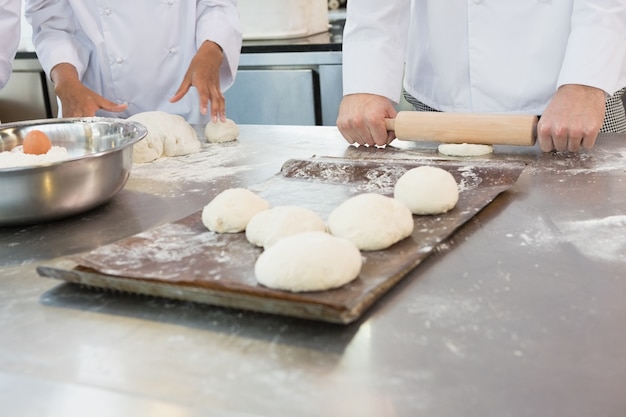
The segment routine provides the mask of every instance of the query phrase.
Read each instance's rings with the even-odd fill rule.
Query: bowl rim
[[[146,126],[137,121],[120,118],[93,116],[95,117],[82,117],[60,118],[41,119],[29,120],[5,123],[0,123],[0,129],[30,126],[48,125],[55,124],[88,123],[104,122],[107,123],[119,123],[134,127],[138,130],[139,134],[134,138],[121,146],[83,155],[72,157],[66,159],[34,165],[7,167],[0,167],[0,173],[7,172],[12,172],[35,171],[46,169],[75,161],[101,157],[104,155],[118,152],[132,146],[144,138],[148,132]]]

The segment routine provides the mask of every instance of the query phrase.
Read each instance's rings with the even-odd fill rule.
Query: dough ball
[[[241,188],[232,188],[224,191],[219,194],[210,202],[205,206],[202,212],[202,222],[210,231],[221,233],[236,233],[244,231],[248,223],[252,217],[261,211],[266,210],[271,206],[268,202],[247,189]]]
[[[258,282],[263,285],[270,288],[295,292],[308,291],[321,291],[339,287],[355,279],[361,270],[362,258],[359,249],[350,242],[323,232],[313,231],[290,236],[283,238],[266,250],[259,256],[255,265],[255,275]]]
[[[205,135],[208,141],[212,143],[219,143],[231,141],[236,140],[239,134],[239,130],[238,127],[234,121],[230,119],[226,119],[226,121],[222,122],[219,120],[215,123],[211,121],[206,125],[205,130]]]
[[[445,143],[438,146],[438,152],[445,155],[452,156],[476,156],[488,154],[493,153],[493,145],[475,144],[470,144],[466,143],[458,144]]]
[[[318,231],[325,232],[326,228],[324,220],[314,212],[305,208],[294,206],[278,206],[257,213],[250,221],[246,228],[246,237],[249,242],[257,246],[267,248],[275,243],[280,239],[285,237],[304,232],[313,231]]]
[[[127,119],[142,123],[146,128],[148,133],[145,138],[133,145],[133,162],[138,163],[144,163],[151,162],[163,156],[180,156],[196,152],[200,149],[201,144],[193,127],[182,116],[167,113],[162,111],[152,111],[135,114]]]
[[[428,166],[421,166],[416,168],[411,169],[403,174],[396,183],[394,189],[394,197],[405,205],[414,214],[418,214],[423,215],[444,213],[452,209],[457,203],[459,196],[458,186],[453,176],[447,171],[438,167]]]
[[[345,201],[331,212],[328,221],[328,228],[333,235],[347,239],[354,243],[360,250],[382,250],[407,237],[412,233],[414,225],[412,214],[408,208],[393,198],[374,193],[364,193],[351,198]]]

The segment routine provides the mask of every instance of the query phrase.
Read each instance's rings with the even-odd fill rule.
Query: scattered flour
[[[207,182],[222,177],[231,176],[239,172],[254,169],[255,165],[237,165],[241,161],[243,149],[235,141],[225,144],[204,144],[199,152],[182,156],[160,158],[150,163],[142,164],[134,164],[131,173],[131,179],[135,178],[148,179],[163,182]]]
[[[626,229],[626,215],[616,215],[602,218],[579,221],[574,221],[563,224],[559,226],[563,233],[563,239],[570,242],[574,245],[585,255],[599,260],[608,261],[617,261],[626,262],[626,233],[622,232]]]
[[[470,165],[466,166],[458,167],[457,171],[460,172],[463,179],[458,182],[459,193],[460,192],[471,190],[477,188],[480,183],[482,182],[482,178],[476,173],[473,166]]]
[[[450,296],[420,295],[414,299],[409,307],[408,313],[418,315],[424,320],[425,327],[429,327],[434,324],[443,327],[453,327],[458,326],[462,327],[467,324],[467,318],[476,315],[480,308],[479,304],[474,300]]]
[[[549,248],[562,243],[569,243],[576,247],[583,255],[600,261],[617,262],[626,262],[626,235],[619,230],[626,230],[626,215],[615,215],[601,218],[564,222],[557,222],[555,228],[543,228],[532,230],[525,230],[519,233],[508,233],[505,237],[517,239],[520,246],[536,248],[538,250]]]
[[[152,262],[163,263],[176,262],[195,255],[203,253],[205,249],[203,245],[208,244],[214,245],[216,241],[216,234],[208,232],[199,234],[194,230],[182,225],[171,223],[154,230],[141,233],[134,236],[138,241],[137,245],[125,246],[112,244],[99,247],[92,252],[95,256],[102,256],[109,259],[112,267],[137,267],[147,259]],[[184,238],[184,243],[180,240]]]

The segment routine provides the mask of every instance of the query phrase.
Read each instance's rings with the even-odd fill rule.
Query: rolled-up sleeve
[[[204,41],[209,40],[216,43],[222,48],[224,56],[224,60],[220,69],[220,78],[221,86],[224,91],[234,83],[240,58],[242,42],[242,33],[240,19],[235,0],[206,0],[198,2],[197,11],[196,41],[198,49]]]

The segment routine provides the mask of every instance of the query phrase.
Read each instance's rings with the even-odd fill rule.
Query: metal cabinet
[[[49,118],[56,114],[56,101],[52,87],[47,81],[45,74],[36,58],[28,58],[26,59],[15,59],[13,66],[13,72],[9,81],[5,87],[0,91],[0,120],[4,123],[17,121]]]
[[[319,88],[318,75],[311,69],[305,69],[283,70],[279,69],[247,70],[238,70],[236,82],[231,89],[225,93],[228,117],[239,123],[248,124],[273,124],[314,125],[319,123],[319,111],[316,107],[315,95]]]
[[[341,60],[341,51],[328,52],[243,53],[241,57],[240,65],[235,83],[225,94],[228,117],[241,124],[294,125],[335,125],[338,110],[342,95]]]

